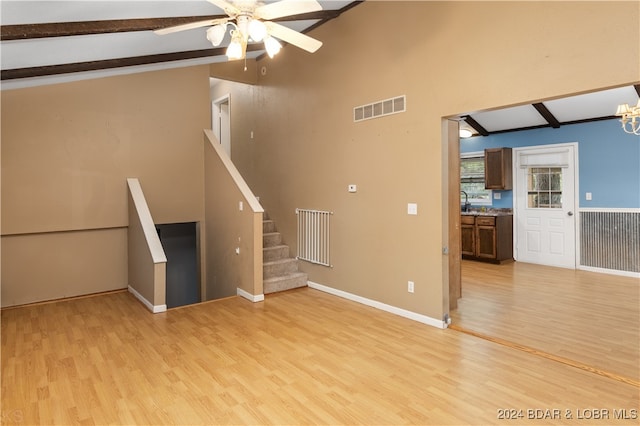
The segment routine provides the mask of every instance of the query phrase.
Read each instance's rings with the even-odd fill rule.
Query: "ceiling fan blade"
[[[159,29],[154,31],[154,33],[160,35],[164,35],[176,32],[188,30],[207,26],[211,26],[228,21],[230,18],[223,18],[221,19],[198,21],[190,23],[164,28]]]
[[[240,14],[240,9],[239,9],[234,5],[224,0],[206,0],[209,2],[223,10],[226,13],[231,16],[234,16]]]
[[[269,20],[275,19],[280,17],[300,14],[318,11],[322,10],[322,6],[315,0],[282,0],[276,2],[257,7],[254,12],[254,16],[262,19]]]
[[[311,53],[315,52],[322,46],[322,42],[292,29],[276,23],[267,21],[265,24],[267,26],[268,34],[298,47]]]

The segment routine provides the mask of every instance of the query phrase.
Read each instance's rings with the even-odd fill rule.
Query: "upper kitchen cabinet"
[[[485,172],[485,189],[504,190],[512,190],[512,148],[492,148],[484,150]]]

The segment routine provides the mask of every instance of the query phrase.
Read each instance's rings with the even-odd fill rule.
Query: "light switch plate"
[[[353,193],[357,192],[357,185],[353,184],[349,184],[351,185],[348,185],[348,192]]]
[[[418,208],[416,203],[408,203],[407,209],[407,213],[410,215],[417,215],[418,213]]]
[[[493,198],[496,199],[501,199],[501,193],[497,192],[494,192],[493,194]]]

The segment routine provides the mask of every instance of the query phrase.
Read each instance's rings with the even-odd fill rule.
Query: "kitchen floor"
[[[451,313],[453,326],[521,345],[616,375],[638,381],[640,377],[640,284],[636,278],[544,266],[518,262],[501,265],[495,265],[472,261],[462,261],[462,297],[458,302],[458,309]]]

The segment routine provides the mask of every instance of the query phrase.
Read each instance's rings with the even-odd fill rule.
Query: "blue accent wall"
[[[486,148],[505,147],[516,148],[530,146],[578,142],[578,160],[580,201],[578,205],[582,208],[640,208],[640,136],[631,135],[624,132],[618,120],[607,120],[580,124],[564,125],[557,129],[547,128],[497,134],[484,137],[478,136],[460,140],[460,153],[482,151]],[[513,208],[512,191],[493,191],[501,194],[501,200],[492,199],[492,208]],[[592,192],[592,200],[588,201],[584,198],[587,192]]]

